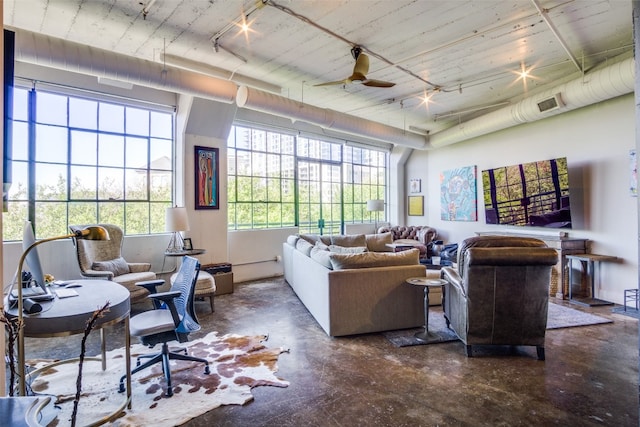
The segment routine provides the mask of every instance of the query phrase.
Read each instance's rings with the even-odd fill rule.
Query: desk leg
[[[106,340],[104,327],[100,329],[101,347],[102,368],[102,371],[106,371],[107,366],[106,365]]]
[[[129,320],[130,318],[128,314],[125,320],[125,351],[126,369],[126,373],[127,377],[126,381],[128,405],[128,409],[131,409],[132,406],[131,401],[131,361],[130,348],[131,344],[130,339]]]

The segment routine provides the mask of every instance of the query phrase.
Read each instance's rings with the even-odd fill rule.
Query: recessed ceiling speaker
[[[555,110],[563,106],[564,106],[560,92],[550,97],[542,100],[537,103],[540,113]]]

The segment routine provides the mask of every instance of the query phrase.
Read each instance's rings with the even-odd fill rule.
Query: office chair
[[[153,299],[154,309],[133,316],[130,320],[130,335],[139,337],[142,343],[151,347],[162,342],[162,349],[160,353],[139,356],[137,360],[137,366],[132,370],[131,375],[157,363],[161,362],[167,385],[167,396],[171,397],[173,394],[171,381],[170,360],[177,360],[201,362],[205,364],[205,375],[210,373],[208,360],[187,355],[186,349],[180,349],[181,353],[169,351],[168,341],[177,341],[181,343],[188,341],[189,333],[201,330],[194,309],[195,286],[200,268],[198,260],[192,257],[184,256],[178,274],[169,291],[158,293],[155,288],[164,283],[164,279],[137,283],[151,292],[148,298]],[[120,380],[119,392],[125,392],[124,381],[127,375],[123,375]],[[150,358],[144,364],[140,364],[142,358]]]

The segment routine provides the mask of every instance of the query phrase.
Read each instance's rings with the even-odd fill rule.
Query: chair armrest
[[[149,295],[148,297],[153,299],[155,309],[160,308],[161,303],[164,303],[171,313],[174,324],[177,328],[180,323],[180,320],[174,300],[177,297],[181,296],[181,291],[169,291],[165,292],[162,292]]]
[[[113,272],[108,271],[94,270],[89,269],[81,272],[81,275],[88,278],[97,279],[102,279],[111,280],[114,276]]]
[[[146,272],[150,270],[151,268],[151,264],[149,263],[139,263],[133,262],[135,263],[127,263],[131,272],[134,273],[142,272]]]
[[[180,291],[166,291],[168,292],[164,292],[154,293],[149,295],[148,298],[151,298],[163,301],[163,302],[168,303],[172,301],[181,294]]]
[[[451,267],[443,267],[441,270],[441,275],[442,279],[446,280],[447,284],[444,286],[450,288],[449,292],[450,294],[453,290],[463,296],[465,296],[465,291],[462,283],[462,279],[458,273],[457,270]]]
[[[156,279],[154,280],[136,282],[135,285],[143,287],[148,290],[151,294],[157,294],[157,286],[161,286],[166,282],[162,279]]]

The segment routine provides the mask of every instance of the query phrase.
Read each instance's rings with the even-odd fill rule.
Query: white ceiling
[[[270,89],[287,98],[323,108],[327,108],[408,131],[420,129],[434,133],[527,97],[537,91],[580,76],[597,65],[633,51],[632,2],[628,0],[442,0],[321,0],[266,0],[246,18],[251,24],[250,33],[242,34],[232,22],[239,22],[244,14],[255,9],[255,1],[221,0],[4,0],[4,27],[28,30],[163,64],[163,57],[189,59],[215,74],[221,69],[233,72],[237,82],[247,77],[263,83],[262,89]],[[369,78],[394,82],[393,88],[376,88],[356,84],[316,87],[319,83],[344,79],[351,75],[355,62],[350,51],[357,44],[370,58]],[[522,81],[516,73],[523,68],[530,69],[531,77]],[[426,93],[434,95],[427,107],[420,98]],[[217,52],[212,41],[218,35]]]

